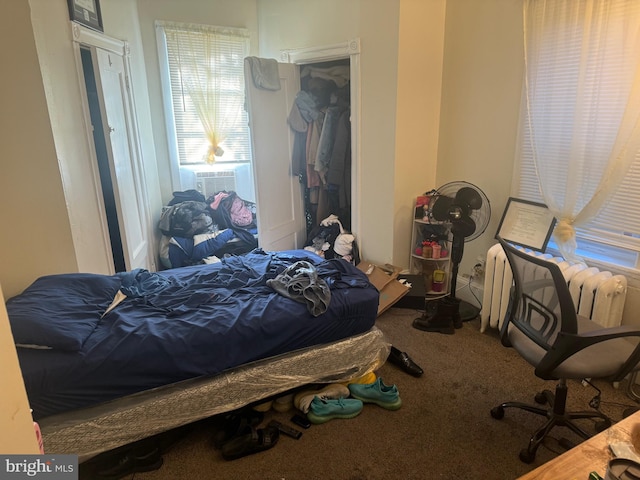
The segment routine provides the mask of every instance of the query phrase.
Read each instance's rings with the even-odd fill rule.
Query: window
[[[561,211],[563,205],[573,204],[575,213],[586,207],[598,191],[612,192],[601,208],[594,209],[595,215],[583,223],[576,222],[577,253],[585,258],[640,269],[640,130],[638,126],[640,99],[640,41],[640,2],[625,0],[593,0],[582,2],[563,2],[555,0],[526,0],[524,9],[526,74],[520,121],[520,135],[513,186],[513,195],[528,200],[555,204]],[[624,176],[619,184],[615,179],[616,175]],[[600,178],[611,178],[609,184]]]
[[[170,99],[165,99],[169,119],[168,124],[170,148],[176,158],[172,160],[181,166],[207,165],[216,162],[250,162],[250,139],[247,116],[244,106],[244,58],[248,55],[249,39],[247,30],[168,22],[156,22],[161,55],[165,55],[166,68],[165,79],[170,88]]]

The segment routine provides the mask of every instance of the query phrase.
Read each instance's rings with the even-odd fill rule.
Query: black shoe
[[[420,377],[423,373],[423,369],[416,364],[409,356],[406,352],[402,352],[395,347],[391,347],[391,351],[388,359],[391,363],[400,367],[407,373],[416,377]]]
[[[133,452],[125,453],[120,457],[115,465],[102,469],[97,472],[97,478],[101,480],[116,480],[136,472],[145,472],[159,469],[163,463],[163,459],[161,455],[160,450],[157,448],[148,453],[136,456]]]
[[[442,321],[442,319],[432,318],[427,318],[423,317],[415,318],[412,324],[413,327],[420,330],[430,332],[436,332],[450,335],[455,333],[455,328],[452,321]]]

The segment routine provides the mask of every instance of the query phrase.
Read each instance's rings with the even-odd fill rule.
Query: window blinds
[[[197,61],[207,78],[200,79],[201,84],[208,84],[210,90],[203,95],[220,95],[216,103],[224,118],[239,118],[220,145],[224,151],[223,155],[216,157],[217,161],[249,162],[251,157],[250,140],[247,116],[244,106],[244,58],[248,55],[249,39],[247,30],[192,24],[185,24],[169,22],[157,22],[157,26],[162,31],[165,41],[178,155],[181,165],[203,164],[206,160],[209,144],[205,129],[194,105],[194,100],[189,94],[185,85],[184,71],[189,71],[184,63]]]

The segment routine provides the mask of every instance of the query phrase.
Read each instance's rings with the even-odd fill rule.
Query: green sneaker
[[[384,384],[380,377],[374,383],[368,384],[349,384],[348,387],[353,398],[360,400],[365,403],[374,403],[388,410],[396,410],[401,407],[402,402],[396,385],[388,386]]]
[[[315,424],[320,424],[336,418],[347,419],[357,416],[363,410],[363,402],[359,400],[343,398],[335,399],[326,399],[316,396],[311,402],[309,411],[307,414],[308,419]]]

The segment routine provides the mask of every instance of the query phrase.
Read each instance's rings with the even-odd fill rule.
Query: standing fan
[[[465,242],[473,240],[482,234],[487,228],[491,213],[489,200],[479,188],[469,183],[461,181],[456,181],[444,185],[438,189],[429,207],[429,218],[434,223],[442,223],[450,225],[451,253],[450,251],[452,265],[450,287],[450,295],[439,300],[437,304],[435,313],[429,315],[426,308],[422,317],[416,318],[413,323],[414,327],[421,330],[452,334],[455,328],[459,328],[463,325],[460,313],[460,300],[456,298],[456,288],[458,269],[463,256]]]

